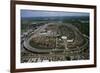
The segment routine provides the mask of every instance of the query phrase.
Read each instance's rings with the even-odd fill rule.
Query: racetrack
[[[68,50],[69,51],[80,51],[84,49],[86,48],[84,47],[87,47],[89,43],[89,39],[81,33],[78,29],[78,27],[77,29],[74,25],[65,23],[50,23],[46,24],[43,24],[45,25],[41,26],[32,32],[31,31],[25,39],[23,43],[24,48],[32,52],[41,53],[49,53],[53,51],[57,52],[62,51],[66,50],[64,49],[66,48],[59,48],[62,46],[64,47],[64,44],[67,44]],[[41,49],[41,47],[40,48],[32,47],[34,46],[30,45],[30,41],[32,40],[36,43],[37,43],[36,41],[38,41],[42,43],[49,43],[51,42],[47,42],[45,41],[49,39],[47,38],[47,39],[43,37],[47,37],[46,36],[53,37],[53,38],[56,37],[54,40],[55,40],[55,42],[57,37],[57,41],[58,43],[54,42],[56,44],[53,44],[57,46],[53,48],[51,48],[45,47],[49,49]],[[69,43],[64,43],[62,39],[61,40],[61,36],[67,36],[69,40],[70,39],[73,39],[73,42]],[[40,33],[46,29],[50,29],[48,30],[44,33]],[[47,26],[51,26],[49,25],[53,25],[56,26],[51,28]],[[60,35],[60,41],[59,38],[57,36],[58,35]],[[45,46],[43,45],[41,46],[43,47]],[[51,45],[53,45],[52,42]],[[43,40],[40,39],[42,38]],[[58,42],[63,42],[61,43]],[[58,46],[61,45],[60,47]],[[35,39],[35,42],[34,40]],[[57,44],[59,45],[56,45]]]

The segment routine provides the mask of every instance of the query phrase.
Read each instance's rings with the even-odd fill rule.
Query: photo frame
[[[85,68],[96,67],[96,6],[90,5],[67,4],[57,3],[38,2],[30,1],[11,1],[11,47],[11,72],[19,72],[36,71],[53,70],[66,69]]]

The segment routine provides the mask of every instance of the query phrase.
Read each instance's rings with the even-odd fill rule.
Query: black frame
[[[11,43],[10,47],[11,45],[11,62],[10,60],[11,67],[10,65],[11,71],[10,69],[11,73],[16,72],[20,72],[35,71],[39,71],[48,70],[52,70],[67,69],[82,68],[96,67],[96,6],[90,5],[82,5],[72,4],[68,4],[54,3],[39,2],[27,1],[11,1],[11,28],[10,33],[11,31],[11,38],[10,36],[11,42],[9,43]],[[52,67],[38,68],[30,68],[20,69],[16,69],[16,60],[15,62],[16,57],[16,53],[15,48],[16,50],[15,43],[16,45],[15,41],[16,42],[15,36],[16,38],[16,32],[15,34],[16,30],[14,29],[16,29],[15,25],[16,17],[15,19],[16,6],[15,8],[16,4],[29,5],[34,5],[47,6],[62,7],[68,7],[77,8],[81,8],[94,9],[94,64],[86,65],[82,65],[70,66],[66,66]]]

